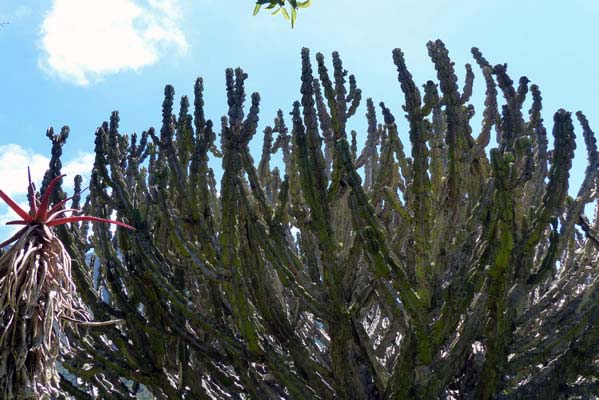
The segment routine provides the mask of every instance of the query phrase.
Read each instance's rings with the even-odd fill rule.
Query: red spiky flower
[[[122,222],[90,216],[80,215],[64,216],[69,212],[79,212],[79,210],[63,208],[70,197],[49,208],[50,196],[63,175],[54,177],[38,201],[29,171],[28,195],[30,209],[28,213],[0,189],[0,197],[22,219],[8,222],[9,225],[26,225],[9,239],[0,244],[2,248],[14,242],[10,248],[0,255],[0,399],[33,399],[56,398],[59,394],[59,377],[54,363],[59,355],[69,351],[63,330],[66,323],[94,325],[118,322],[119,321],[92,322],[88,310],[78,297],[71,276],[71,258],[61,241],[54,233],[52,227],[72,222],[89,221],[114,224],[130,229],[135,228]]]
[[[65,217],[59,217],[66,212],[80,211],[75,209],[63,209],[64,205],[73,198],[66,198],[55,205],[50,209],[48,209],[51,194],[60,180],[66,175],[57,176],[51,181],[38,204],[29,168],[28,169],[28,192],[30,209],[28,213],[24,210],[4,192],[0,189],[0,198],[6,202],[9,207],[19,215],[23,219],[7,222],[6,225],[41,225],[49,227],[56,226],[68,223],[84,221],[91,221],[115,224],[130,229],[136,229],[125,223],[119,221],[90,216],[81,215]],[[0,249],[18,239],[20,233],[27,229],[24,228],[9,239],[0,244]]]

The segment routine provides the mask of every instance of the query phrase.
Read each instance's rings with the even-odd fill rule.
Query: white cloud
[[[88,181],[89,175],[94,163],[95,157],[94,153],[79,153],[76,158],[70,160],[63,164],[62,172],[67,175],[63,184],[64,189],[71,189],[73,186],[73,180],[76,175],[81,175],[83,178],[83,186]]]
[[[43,21],[41,32],[41,45],[43,52],[40,62],[42,69],[65,80],[80,85],[86,85],[108,74],[113,74],[125,70],[138,70],[142,67],[156,63],[168,50],[173,49],[183,52],[187,50],[188,44],[177,24],[181,18],[178,0],[149,0],[146,5],[140,5],[137,0],[53,0],[52,8]]]
[[[10,144],[6,145],[0,145],[0,188],[8,195],[12,197],[25,195],[27,191],[27,167],[30,167],[32,178],[35,182],[40,182],[47,167],[49,162],[49,158],[43,155],[33,153],[16,144]]]
[[[49,158],[44,155],[34,153],[16,144],[0,145],[0,188],[23,208],[28,211],[26,195],[28,186],[27,167],[30,166],[32,181],[36,184],[36,188],[39,190],[45,172],[48,167]],[[80,153],[74,159],[64,161],[62,172],[68,175],[64,179],[62,187],[70,196],[73,188],[73,179],[77,174],[82,175],[84,184],[89,181],[89,175],[93,166],[94,154],[90,153]],[[4,223],[18,218],[14,212],[8,208],[4,202],[0,200],[0,242],[7,238],[16,231],[14,227],[5,227]]]

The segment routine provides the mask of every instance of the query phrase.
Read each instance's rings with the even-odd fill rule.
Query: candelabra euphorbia
[[[83,215],[65,216],[65,213],[80,211],[75,209],[65,209],[66,199],[49,208],[50,196],[63,175],[57,176],[50,182],[41,199],[37,196],[29,174],[28,194],[30,210],[26,211],[0,189],[0,196],[21,219],[7,223],[11,225],[25,225],[14,236],[0,244],[0,248],[13,244],[0,257],[0,376],[0,398],[5,399],[32,399],[49,398],[58,393],[58,375],[54,364],[61,348],[68,349],[68,343],[63,334],[64,322],[88,323],[91,318],[75,292],[75,286],[71,278],[71,259],[60,240],[55,236],[52,228],[62,224],[84,221],[106,222],[131,229],[135,229],[123,222]]]
[[[65,324],[71,352],[61,359],[61,395],[84,400],[145,398],[149,391],[157,400],[179,399],[426,400],[468,399],[489,400],[596,398],[599,388],[599,149],[585,114],[576,112],[588,160],[578,192],[569,183],[576,146],[573,114],[559,108],[553,115],[552,128],[543,120],[541,90],[524,76],[514,84],[505,64],[491,65],[476,47],[471,52],[481,69],[487,94],[481,110],[470,103],[475,82],[471,64],[466,64],[464,85],[460,85],[454,63],[441,40],[426,44],[439,81],[427,81],[422,92],[409,71],[400,48],[392,52],[408,124],[402,125],[390,106],[366,98],[365,145],[360,149],[358,132],[350,130],[363,98],[355,77],[348,74],[337,51],[332,54],[332,71],[328,71],[325,56],[317,52],[314,65],[308,49],[302,49],[300,99],[292,104],[289,127],[282,109],[264,130],[261,160],[256,164],[250,150],[259,125],[261,95],[245,93],[246,73],[240,68],[224,72],[228,113],[215,125],[205,112],[202,77],[195,80],[193,100],[183,95],[176,116],[174,87],[165,86],[161,128],[128,134],[119,131],[119,115],[116,111],[95,131],[95,157],[84,212],[102,217],[128,215],[138,231],[133,236],[104,224],[69,224],[54,230],[72,260],[72,278],[80,298],[96,320],[124,320],[122,324],[92,328],[82,336]],[[53,248],[42,239],[45,230],[68,219],[52,208],[43,217],[21,216],[27,229],[37,226],[34,242],[27,230],[19,234],[3,268],[14,258],[28,267],[39,254],[64,254],[62,247]],[[61,153],[70,129],[65,126],[57,136],[48,129],[52,157],[43,188],[61,173]],[[216,157],[222,160],[221,185],[211,164]],[[49,199],[56,205],[65,197],[57,185]],[[73,208],[78,208],[80,180],[75,180]],[[85,319],[63,306],[61,322],[67,317]],[[472,123],[476,111],[483,115],[480,129]],[[596,212],[590,220],[583,212],[594,204]],[[4,353],[0,355],[0,372],[6,363]]]

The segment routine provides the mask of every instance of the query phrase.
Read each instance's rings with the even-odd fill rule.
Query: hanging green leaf
[[[297,12],[296,8],[292,8],[291,11],[291,24],[292,28],[294,28],[296,17],[297,19]]]
[[[310,6],[313,0],[298,1],[300,0],[288,0],[288,2],[285,0],[256,0],[255,5],[253,12],[253,16],[255,16],[259,13],[263,5],[265,10],[272,10],[271,13],[272,15],[276,15],[280,12],[286,20],[291,20],[291,27],[294,28],[297,17],[297,10],[300,8],[306,8]],[[289,4],[289,10],[285,9],[287,4]]]

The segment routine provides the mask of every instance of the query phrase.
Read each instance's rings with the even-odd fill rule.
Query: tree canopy
[[[285,19],[290,21],[292,27],[294,27],[297,16],[298,9],[302,8],[306,8],[310,6],[313,0],[297,1],[299,0],[257,0],[254,8],[253,15],[257,15],[261,9],[269,11],[273,15],[281,14]]]

